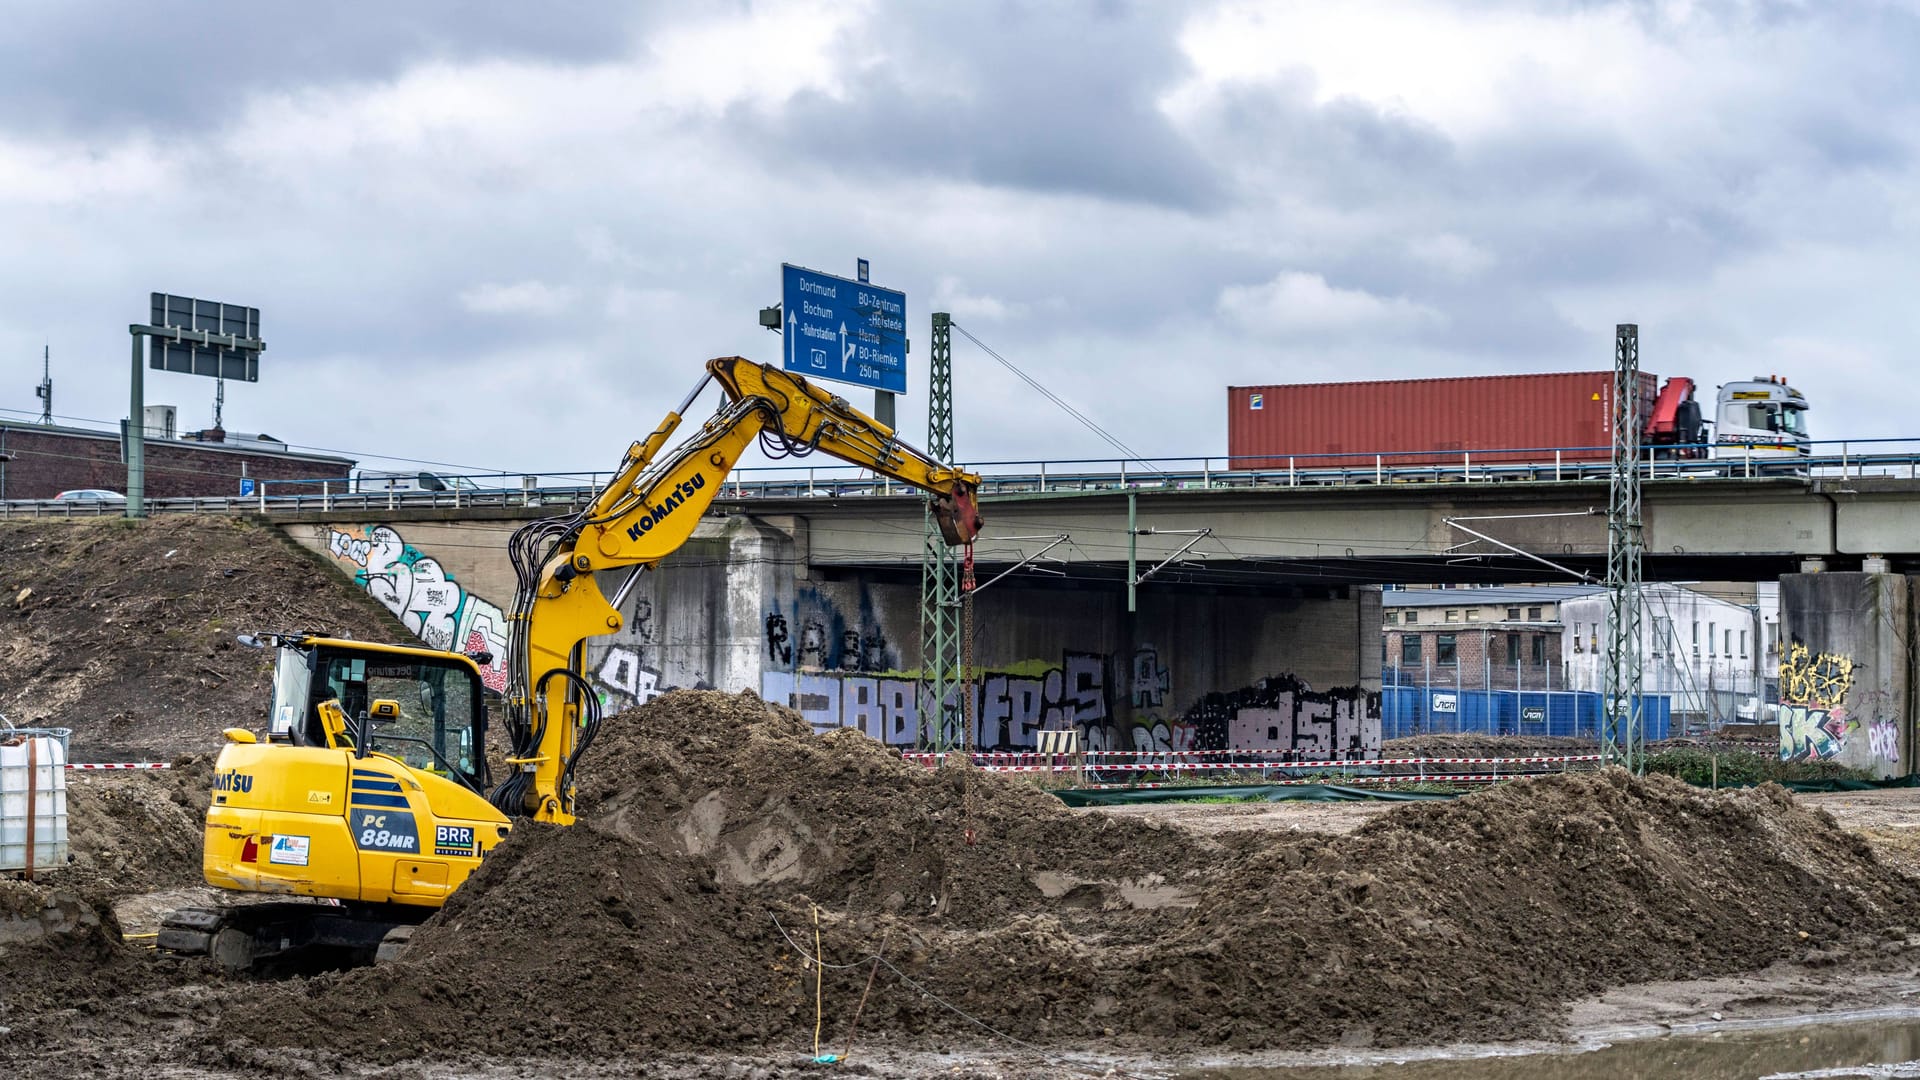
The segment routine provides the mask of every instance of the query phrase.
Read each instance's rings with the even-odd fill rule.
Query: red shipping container
[[[1459,465],[1463,454],[1471,453],[1473,464],[1552,462],[1557,449],[1561,461],[1606,460],[1610,454],[1610,418],[1613,375],[1612,371],[1230,387],[1228,429],[1231,469],[1275,469],[1294,468],[1357,467],[1384,466]],[[1641,416],[1649,415],[1658,384],[1656,375],[1640,372]]]

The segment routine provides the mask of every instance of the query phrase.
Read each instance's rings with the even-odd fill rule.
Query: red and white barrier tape
[[[1270,760],[1251,762],[1172,762],[1140,761],[1108,764],[1088,763],[1084,768],[1106,771],[1178,771],[1203,770],[1334,768],[1476,764],[1503,765],[1559,764],[1601,761],[1601,754],[1502,758],[1480,757],[1451,757],[1360,759],[1307,761]],[[1076,771],[1084,766],[1056,761],[1051,763],[1009,765],[983,764],[977,766],[986,771],[1011,772]],[[923,760],[934,755],[911,755],[928,767],[934,767],[935,761]],[[1158,758],[1166,755],[1140,751],[1135,757]],[[1061,758],[1067,755],[1028,755]],[[1241,751],[1240,756],[1251,756],[1252,752]]]
[[[1248,748],[1244,749],[1200,750],[1093,750],[1081,752],[1078,756],[1089,758],[1114,757],[1152,757],[1156,758],[1240,756],[1283,753],[1287,751]],[[1075,755],[1034,751],[975,751],[972,756],[977,760],[993,760],[1066,757]],[[1488,762],[1523,759],[1478,757],[1474,758],[1416,758],[1394,759],[1408,761]],[[937,760],[950,756],[950,752],[901,751],[901,757],[910,760]],[[1597,760],[1600,755],[1578,755],[1569,757],[1548,757],[1524,759],[1553,761],[1570,760]]]
[[[170,763],[137,762],[133,763],[70,763],[66,764],[66,769],[90,770],[167,769],[171,767]]]
[[[1339,780],[1339,785],[1378,784],[1419,782],[1478,783],[1499,782],[1532,777],[1560,775],[1553,772],[1526,772],[1499,774],[1438,774],[1418,777],[1414,776],[1355,777]],[[1143,789],[1190,788],[1197,794],[1206,794],[1213,785],[1172,782],[1151,782],[1147,783],[1103,783],[1086,785],[1087,789]],[[1268,786],[1302,786],[1324,783],[1314,779],[1273,780]]]

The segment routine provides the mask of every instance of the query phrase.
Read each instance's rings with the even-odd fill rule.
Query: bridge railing
[[[991,460],[967,463],[983,475],[982,494],[990,496],[1114,491],[1223,490],[1287,487],[1350,487],[1429,483],[1501,484],[1605,480],[1609,471],[1605,447],[1560,447],[1366,454],[1169,456],[1146,459]],[[612,473],[584,472],[440,475],[446,490],[353,490],[357,482],[339,477],[254,481],[247,495],[147,499],[150,513],[264,513],[310,511],[539,506],[556,513],[585,507]],[[1920,437],[1815,441],[1810,455],[1783,455],[1752,444],[1666,446],[1641,465],[1644,479],[1703,481],[1758,478],[1849,479],[1883,475],[1920,480]],[[911,489],[850,465],[751,466],[733,471],[721,488],[722,499],[854,498],[911,494]],[[0,518],[120,516],[125,504],[114,500],[0,500]]]

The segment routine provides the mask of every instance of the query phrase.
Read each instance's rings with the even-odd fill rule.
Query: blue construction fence
[[[1382,739],[1436,733],[1601,737],[1602,694],[1590,691],[1461,690],[1443,687],[1389,686],[1382,690]],[[1671,722],[1671,698],[1667,695],[1643,695],[1639,698],[1646,739],[1652,741],[1669,738]]]

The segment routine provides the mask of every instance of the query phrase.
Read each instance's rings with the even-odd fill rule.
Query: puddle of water
[[[1180,1073],[1178,1080],[1526,1080],[1548,1076],[1564,1080],[1806,1080],[1831,1077],[1857,1077],[1878,1080],[1920,1080],[1920,1018],[1908,1016],[1899,1019],[1629,1040],[1582,1052],[1423,1060],[1414,1062],[1277,1068],[1220,1068]]]

